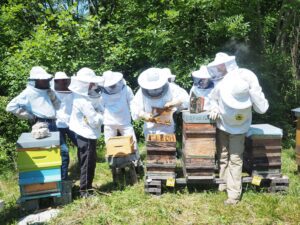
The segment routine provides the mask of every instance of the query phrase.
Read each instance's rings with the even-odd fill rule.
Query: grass
[[[71,224],[155,224],[163,225],[164,224],[300,224],[300,177],[297,173],[297,167],[295,161],[295,154],[293,149],[285,149],[282,154],[283,168],[283,174],[288,175],[290,180],[290,187],[288,193],[284,194],[276,193],[268,193],[264,191],[257,191],[250,185],[245,186],[242,202],[235,206],[224,206],[223,202],[226,198],[226,194],[218,192],[215,187],[211,187],[207,190],[200,188],[183,188],[179,190],[171,190],[159,197],[148,195],[144,193],[144,185],[142,180],[136,185],[127,187],[123,190],[118,190],[113,187],[111,174],[108,166],[103,159],[103,153],[98,154],[100,158],[97,163],[96,174],[94,181],[94,186],[96,186],[99,192],[96,196],[88,199],[76,199],[70,204],[62,208],[60,215],[49,223],[66,225]],[[17,184],[17,175],[13,172],[7,172],[0,177],[0,198],[4,199],[6,203],[6,207],[0,216],[0,224],[15,224],[21,215],[19,210],[15,202],[19,196],[19,192]],[[77,168],[74,162],[76,155],[73,150],[70,155],[73,160],[73,165],[70,170],[71,175],[74,179],[78,178]],[[143,157],[146,151],[141,147]],[[75,184],[78,188],[78,179]]]

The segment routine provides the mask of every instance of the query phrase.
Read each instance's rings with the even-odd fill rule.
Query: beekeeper
[[[77,75],[71,78],[71,83],[68,88],[73,92],[73,105],[69,125],[70,130],[74,131],[76,135],[77,145],[79,154],[80,168],[80,193],[81,197],[89,197],[92,191],[92,184],[95,172],[96,164],[96,143],[101,133],[101,126],[103,122],[102,108],[100,102],[99,85],[103,85],[103,78],[96,75],[94,71],[88,68],[82,68],[77,73]]]
[[[140,74],[138,81],[140,88],[137,92],[134,98],[132,105],[132,115],[134,120],[140,119],[144,119],[144,135],[146,138],[148,134],[157,134],[174,133],[175,129],[174,122],[172,115],[176,110],[181,110],[187,108],[189,99],[187,92],[178,86],[168,82],[167,77],[160,68],[149,68]],[[161,124],[152,122],[155,115],[153,115],[153,107],[162,108],[171,108],[172,112],[170,119],[170,124]]]
[[[198,97],[202,97],[204,99],[204,103],[203,110],[205,111],[210,110],[210,102],[208,96],[210,94],[214,87],[214,84],[209,73],[208,74],[207,67],[205,66],[201,66],[199,70],[192,72],[193,85],[190,91],[190,97],[192,96],[192,92],[198,99]]]
[[[123,136],[132,136],[134,141],[134,146],[135,154],[125,158],[128,160],[135,162],[136,166],[140,165],[140,156],[138,151],[137,142],[135,134],[133,127],[131,123],[131,113],[130,106],[134,97],[132,90],[126,83],[123,77],[123,74],[119,72],[107,71],[103,73],[104,82],[103,91],[101,98],[101,104],[104,109],[104,132],[105,142],[107,142],[109,138],[117,136],[119,132]]]
[[[252,121],[252,107],[258,113],[262,114],[266,112],[269,106],[268,102],[265,97],[261,87],[255,74],[249,70],[240,68],[238,68],[228,73],[218,84],[217,86],[210,95],[213,107],[210,113],[210,118],[216,120],[217,126],[217,153],[220,172],[220,178],[225,179],[225,184],[219,185],[219,191],[227,191],[228,199],[223,203],[228,204],[236,204],[240,200],[242,191],[242,169],[244,145],[245,135],[249,129]]]
[[[235,56],[229,56],[228,54],[221,52],[220,52],[216,54],[214,61],[210,63],[207,65],[207,69],[215,86],[223,79],[225,75],[234,70],[238,69],[237,62],[236,64]]]
[[[67,136],[71,140],[74,145],[77,146],[75,134],[72,130],[69,129],[69,122],[72,110],[73,102],[73,93],[67,88],[70,84],[71,80],[64,72],[56,72],[54,79],[54,89],[57,96],[61,102],[59,109],[56,112],[56,125],[60,134],[60,142],[62,162],[61,171],[62,176],[62,180],[68,180],[69,153],[67,143]]]
[[[6,111],[11,112],[19,118],[24,119],[28,119],[32,124],[38,122],[46,122],[50,131],[55,131],[57,130],[55,122],[56,111],[54,110],[59,108],[60,102],[56,96],[53,90],[50,89],[50,80],[52,79],[52,75],[46,72],[41,66],[32,67],[26,88],[20,94],[10,101],[6,108]]]

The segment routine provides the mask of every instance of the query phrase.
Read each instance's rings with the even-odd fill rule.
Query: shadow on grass
[[[9,205],[5,205],[4,209],[0,212],[0,224],[13,224],[17,222],[20,218],[25,216],[26,214],[22,211],[20,209],[18,205],[14,203],[10,202],[11,203],[6,203]]]

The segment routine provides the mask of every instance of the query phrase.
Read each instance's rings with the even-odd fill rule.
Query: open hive
[[[176,162],[176,138],[174,134],[150,134],[147,136],[146,145],[147,153],[146,162],[147,174],[153,174],[170,175],[174,176],[175,172]]]

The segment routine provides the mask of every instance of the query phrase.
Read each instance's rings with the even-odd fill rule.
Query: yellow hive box
[[[51,132],[51,134],[49,137],[38,139],[33,138],[31,133],[22,133],[18,139],[16,145],[17,143],[17,165],[20,172],[32,171],[50,168],[56,168],[60,167],[62,162],[60,152],[60,137],[59,132]]]
[[[56,167],[60,167],[62,163],[60,152],[60,148],[61,147],[58,146],[47,149],[39,148],[31,149],[18,149],[17,152],[18,157],[17,158],[17,162],[18,168],[20,172],[30,171],[43,169]]]
[[[106,146],[107,153],[105,154],[108,156],[113,156],[118,157],[127,156],[128,154],[132,154],[134,151],[134,142],[132,136],[116,136],[118,137],[113,137],[108,139]]]

